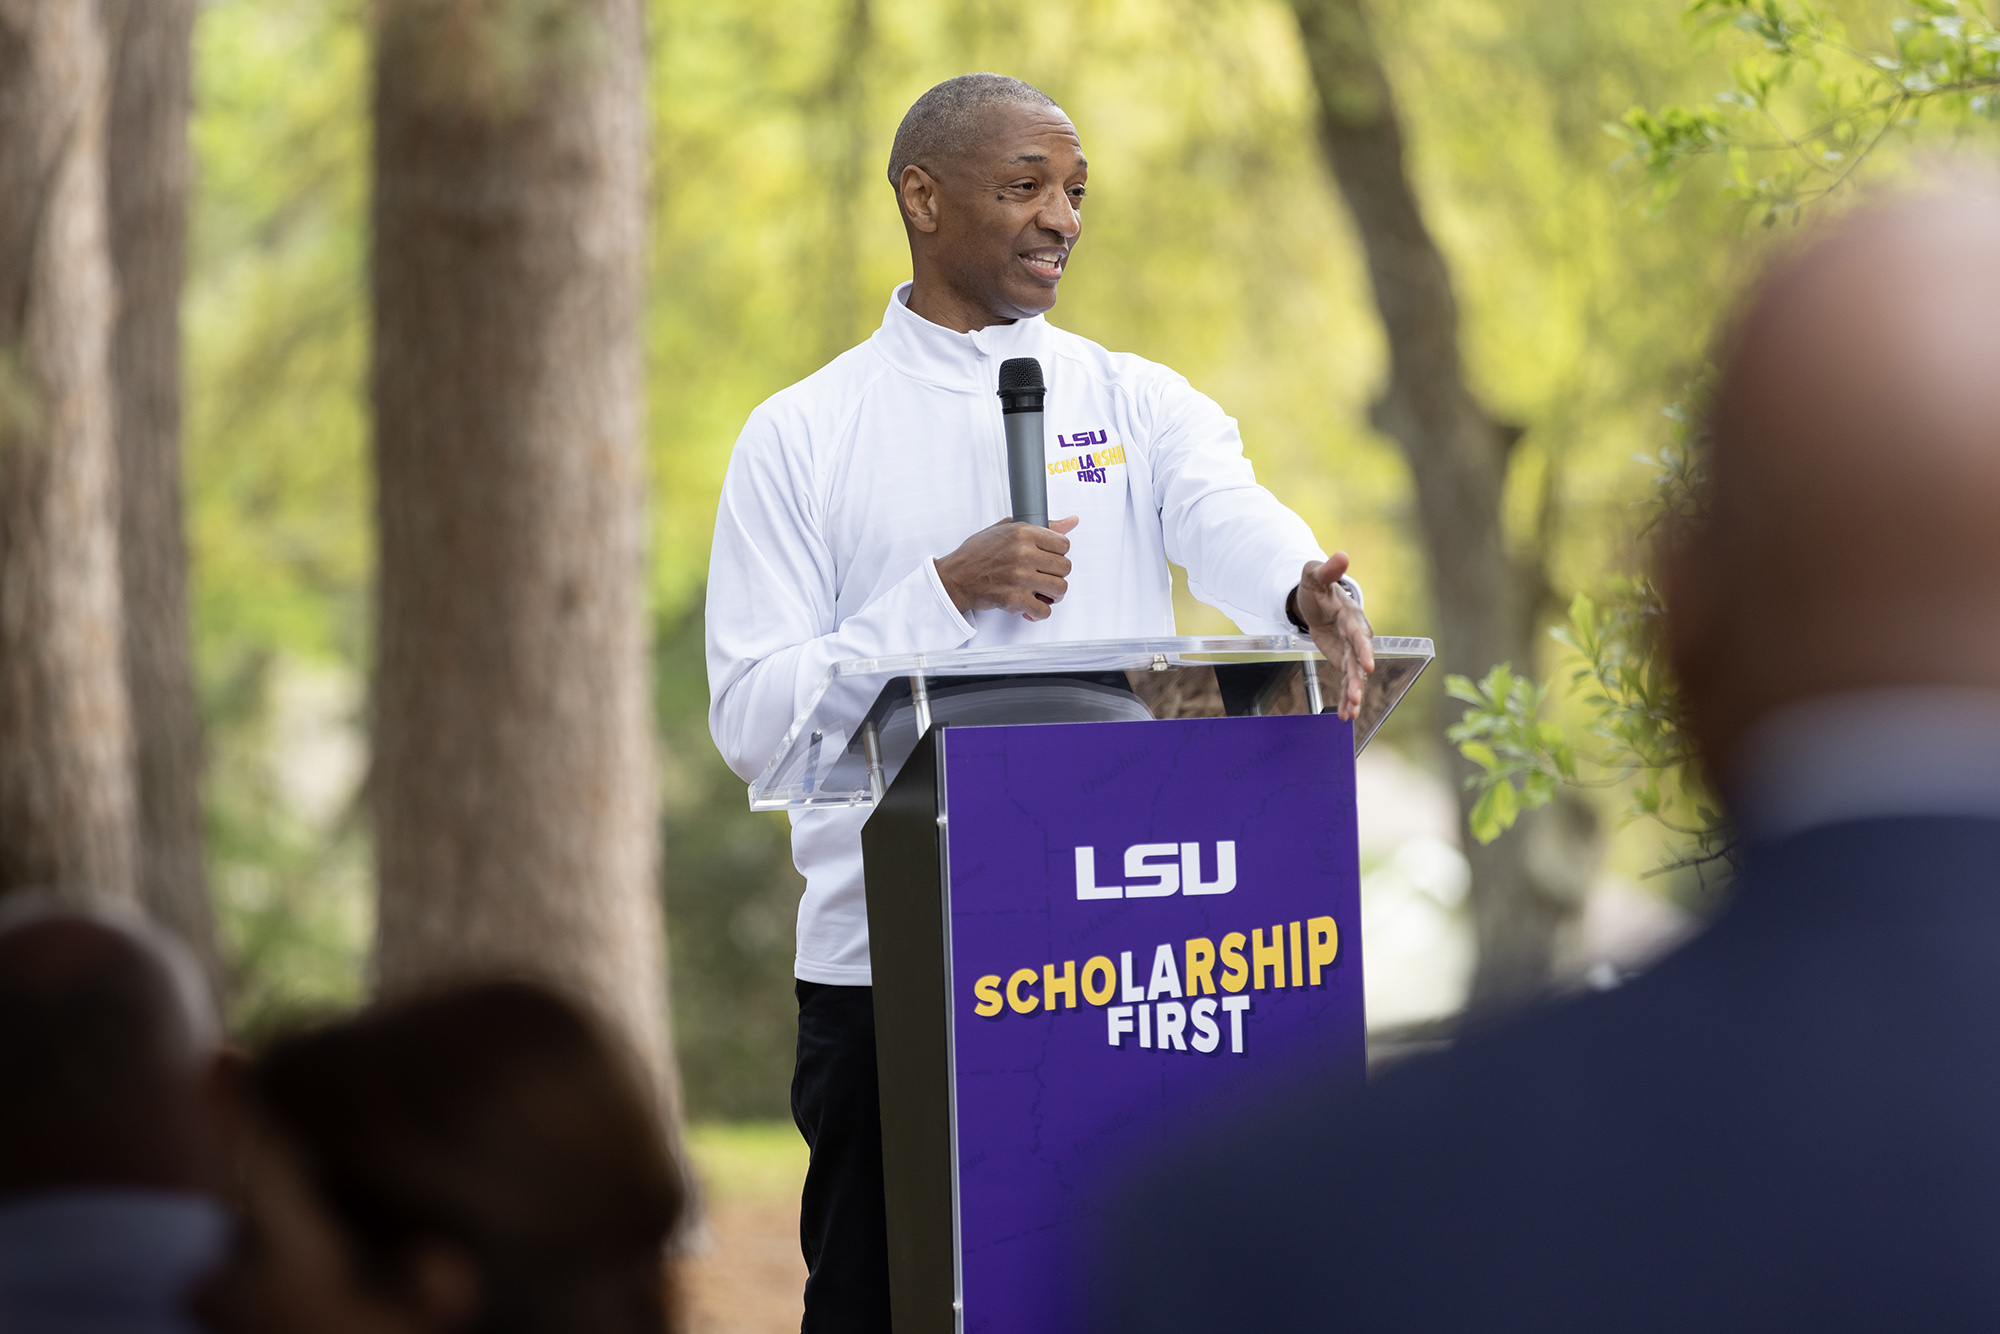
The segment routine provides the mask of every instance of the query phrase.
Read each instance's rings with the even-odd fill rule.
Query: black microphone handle
[[[1048,525],[1043,412],[1038,409],[1027,411],[1013,411],[1002,414],[1007,445],[1009,480],[1013,520],[1043,527]]]

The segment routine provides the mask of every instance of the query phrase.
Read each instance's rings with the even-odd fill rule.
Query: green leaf
[[[1575,757],[1572,747],[1565,743],[1557,746],[1553,752],[1552,757],[1558,772],[1565,781],[1574,783],[1576,779]]]
[[[1478,688],[1467,676],[1457,674],[1447,676],[1446,689],[1449,696],[1474,705],[1484,705],[1487,701],[1479,692]]]
[[[1481,844],[1490,844],[1513,824],[1517,814],[1514,791],[1510,783],[1502,781],[1487,789],[1475,805],[1469,817],[1470,830]]]

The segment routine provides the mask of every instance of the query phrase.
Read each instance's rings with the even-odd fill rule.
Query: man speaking
[[[1192,593],[1254,634],[1304,630],[1342,674],[1338,711],[1351,718],[1373,664],[1368,625],[1343,552],[1327,557],[1306,525],[1256,482],[1235,422],[1177,374],[1135,356],[1111,352],[1045,322],[1080,232],[1087,167],[1075,127],[1047,96],[1014,78],[972,73],[935,86],[910,108],[896,135],[888,169],[910,245],[914,280],[897,288],[872,338],[754,410],[735,447],[720,498],[706,603],[712,734],[725,759],[746,782],[761,772],[828,667],[844,659],[1069,640],[1174,634],[1169,560],[1187,568]],[[795,969],[801,1017],[791,1105],[812,1152],[801,1215],[807,1332],[888,1329],[888,1274],[870,969],[860,839],[865,809],[793,813],[793,859],[808,882],[798,920]],[[1049,526],[1013,522],[997,375],[1003,361],[1033,357],[1044,370],[1048,426],[1058,437],[1046,470]]]

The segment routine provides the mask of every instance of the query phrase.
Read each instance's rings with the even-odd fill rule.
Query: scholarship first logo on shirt
[[[1330,715],[948,729],[943,740],[953,815],[949,839],[951,984],[966,1328],[1078,1331],[1087,1261],[1120,1182],[1204,1124],[1230,1119],[1298,1081],[1362,1077],[1365,1052],[1351,725]]]
[[[1064,449],[1089,449],[1094,452],[1060,458],[1048,463],[1047,467],[1050,477],[1073,475],[1077,481],[1092,483],[1107,483],[1109,468],[1125,461],[1125,448],[1121,445],[1107,448],[1110,433],[1105,428],[1069,433],[1056,433],[1057,447]]]

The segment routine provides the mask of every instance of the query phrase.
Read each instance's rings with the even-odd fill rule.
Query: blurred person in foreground
[[[1235,420],[1171,369],[1102,347],[1046,322],[1081,233],[1088,169],[1075,125],[1048,96],[1015,78],[966,74],[932,87],[908,110],[891,147],[887,173],[910,248],[913,279],[894,290],[874,336],[755,409],[735,446],[721,493],[709,577],[706,620],[711,732],[726,761],[748,782],[767,766],[832,663],[887,655],[1175,634],[1170,560],[1187,568],[1190,591],[1252,633],[1308,633],[1342,678],[1337,711],[1351,719],[1372,666],[1372,636],[1343,552],[1328,557],[1306,524],[1255,481]],[[793,859],[808,883],[799,908],[795,965],[800,1022],[791,1106],[812,1153],[800,1211],[807,1331],[875,1334],[889,1325],[889,1277],[870,956],[860,839],[865,807],[793,812]],[[1048,526],[1013,522],[997,379],[1003,361],[1032,357],[1041,363],[1047,394]]]
[[[1723,342],[1706,512],[1662,544],[1667,643],[1703,763],[1743,842],[1733,902],[1704,935],[1625,988],[1577,1001],[1397,1069],[1346,1104],[1301,1105],[1186,1158],[1128,1209],[1116,1239],[1111,1330],[1938,1330],[2000,1327],[2000,346],[2000,179],[1970,176],[1860,211],[1767,275]]]
[[[219,1165],[211,1095],[219,1029],[206,982],[191,956],[172,939],[135,919],[25,897],[0,910],[0,1330],[8,1334],[193,1334],[184,1299],[224,1253],[227,1217],[212,1193]]]
[[[637,1068],[600,1028],[567,1003],[524,983],[490,983],[388,1005],[278,1043],[240,1074],[237,1103],[243,1222],[229,1263],[199,1303],[210,1325],[226,1334],[663,1334],[675,1326],[667,1247],[685,1210],[684,1186]]]

